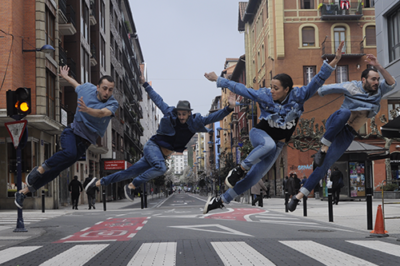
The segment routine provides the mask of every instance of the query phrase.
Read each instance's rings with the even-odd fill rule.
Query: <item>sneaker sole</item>
[[[85,188],[85,192],[87,192],[89,188],[90,188],[94,181],[95,183],[96,181],[96,177],[93,177],[91,181],[87,184]]]
[[[209,196],[209,197],[205,205],[203,210],[203,214],[207,214],[208,212],[208,208],[210,201],[212,197],[213,196]]]
[[[14,202],[16,206],[20,209],[23,209],[23,207],[18,204],[15,198]]]
[[[134,200],[130,198],[128,194],[127,195],[127,191],[124,187],[124,192],[126,199],[127,199],[133,202]]]
[[[225,180],[225,184],[230,188],[231,188],[235,187],[233,186],[229,183],[228,179],[231,174],[233,170],[234,169],[230,170]]]
[[[37,167],[38,169],[37,165],[36,167],[34,167],[30,173],[29,173],[27,177],[26,175],[25,181],[26,179],[25,183],[26,183],[28,187],[32,187],[33,184],[31,184],[28,182],[29,178],[29,176],[33,171],[37,171]]]

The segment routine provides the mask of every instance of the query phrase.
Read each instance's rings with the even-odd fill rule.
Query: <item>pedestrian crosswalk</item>
[[[328,265],[380,265],[379,261],[374,263],[365,258],[365,254],[374,252],[392,256],[392,261],[398,261],[400,244],[387,242],[380,240],[352,240],[342,241],[342,245],[350,244],[357,248],[362,248],[366,250],[356,252],[350,248],[348,253],[333,247],[310,240],[286,240],[284,241],[277,241],[278,249],[283,250],[288,247],[292,251],[285,254],[293,254],[297,261],[307,261],[309,265],[317,264]],[[83,244],[75,245],[61,252],[57,252],[52,256],[49,251],[57,249],[46,246],[27,246],[11,247],[0,251],[0,265],[25,265],[24,261],[29,261],[29,257],[37,257],[35,253],[45,254],[49,256],[36,264],[45,266],[70,265],[96,265],[101,263],[95,259],[101,255],[114,256],[115,248],[111,249],[112,244],[98,244]],[[267,250],[243,241],[211,241],[210,245],[205,245],[204,249],[209,252],[208,261],[209,265],[220,265],[222,260],[223,265],[281,265],[285,258],[273,256],[273,252]],[[160,266],[187,265],[187,261],[182,263],[182,257],[194,256],[191,251],[187,254],[183,254],[185,250],[175,242],[153,242],[151,243],[144,243],[131,252],[128,251],[128,258],[123,258],[124,262],[117,256],[119,265],[149,265]],[[199,262],[191,265],[203,265],[200,258],[192,260]],[[209,260],[213,255],[216,259],[215,263]],[[389,263],[384,265],[393,265]]]
[[[25,225],[29,225],[33,223],[65,215],[65,212],[59,211],[47,211],[44,213],[36,211],[33,212],[25,211],[23,213],[23,220]],[[15,226],[17,221],[17,211],[3,211],[5,212],[0,212],[0,226]]]

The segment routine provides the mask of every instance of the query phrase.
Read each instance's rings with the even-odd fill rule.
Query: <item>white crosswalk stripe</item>
[[[40,248],[42,246],[26,246],[24,247],[12,247],[5,250],[0,251],[0,264],[1,264],[19,257],[24,255],[30,252]]]
[[[37,222],[65,215],[65,213],[60,211],[47,211],[44,213],[38,211],[32,212],[27,211],[23,213],[23,220],[25,225],[28,225]],[[0,212],[0,226],[4,226],[8,225],[15,226],[15,225],[17,221],[17,212],[15,211],[7,211],[3,212]]]
[[[177,243],[173,242],[164,242],[160,243],[146,243],[142,244],[139,250],[129,262],[128,265],[138,265],[171,266],[176,265],[176,255]]]
[[[348,254],[329,246],[320,244],[314,241],[309,240],[299,241],[278,241],[283,245],[300,253],[307,257],[309,261],[312,259],[326,265],[362,265],[364,266],[377,265],[353,255]],[[269,255],[262,254],[249,244],[243,241],[213,241],[211,244],[214,250],[224,265],[275,265],[272,258],[267,258]],[[177,265],[177,256],[183,253],[177,250],[178,242],[154,242],[152,243],[143,243],[132,257],[126,265],[161,266],[170,266]],[[80,244],[72,247],[65,251],[50,257],[45,258],[41,266],[78,265],[83,265],[94,259],[109,246],[113,244]],[[23,246],[21,247],[11,247],[0,251],[0,263],[1,265],[12,260],[22,258],[31,252],[47,253],[48,247],[38,246]],[[372,249],[378,252],[386,253],[400,258],[399,249],[400,245],[393,244],[382,241],[372,240],[364,240],[358,241],[348,240],[345,242],[359,246],[368,250]],[[301,256],[297,256],[299,260],[302,260]],[[23,264],[22,259],[19,263]]]
[[[361,241],[345,241],[347,242],[365,247],[395,256],[400,257],[399,249],[399,245],[392,244],[381,241],[376,241],[378,240],[373,241],[369,240],[365,240]]]
[[[53,266],[57,265],[59,266],[63,265],[67,266],[74,265],[74,266],[83,265],[99,253],[109,245],[107,244],[98,244],[94,245],[77,245],[58,255],[49,260],[48,260],[43,263],[39,266]]]
[[[211,242],[212,245],[220,258],[224,263],[224,265],[275,265],[261,254],[253,248],[244,242]]]
[[[316,260],[325,265],[331,266],[338,265],[359,265],[368,266],[377,265],[367,261],[334,249],[330,247],[311,241],[281,241],[279,242],[294,249]]]

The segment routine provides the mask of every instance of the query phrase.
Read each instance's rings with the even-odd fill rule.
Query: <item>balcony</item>
[[[91,47],[91,59],[90,57],[91,66],[93,67],[97,65],[96,55],[96,51],[97,51],[96,47],[92,42]]]
[[[67,6],[66,1],[68,0],[59,0],[59,7],[58,11],[59,17],[59,24],[64,24],[68,23],[67,14]]]
[[[359,58],[365,55],[364,50],[363,40],[359,41],[345,41],[345,45],[342,51],[342,58]],[[339,42],[331,41],[326,41],[326,37],[324,41],[321,45],[322,54],[321,56],[322,58],[326,58],[330,60],[334,58],[335,56],[336,50],[339,44]]]
[[[66,23],[62,23],[63,21],[61,18],[59,21],[59,35],[64,35],[62,36],[69,35],[73,35],[77,32],[76,27],[76,15],[74,10],[71,5],[67,6],[66,7],[66,14],[65,12]],[[60,4],[60,8],[61,10],[61,6]],[[64,1],[59,1],[62,2]]]
[[[236,113],[232,113],[231,118],[232,123],[237,124],[238,122],[238,113],[234,112]]]
[[[90,16],[89,18],[90,22],[90,26],[92,26],[96,25],[97,22],[95,17],[96,7],[96,2],[98,2],[94,0],[90,0]]]
[[[322,3],[319,8],[321,13],[321,20],[327,21],[328,20],[332,21],[333,19],[334,21],[341,20],[359,20],[362,18],[363,14],[363,7],[362,3],[363,1],[359,2],[350,2],[350,4],[349,9],[341,9],[340,5],[338,4],[328,4]]]

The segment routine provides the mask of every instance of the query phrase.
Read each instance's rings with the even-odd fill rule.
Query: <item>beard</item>
[[[374,85],[372,86],[368,81],[367,79],[365,82],[365,83],[364,87],[365,91],[369,93],[371,95],[375,94],[377,91],[378,85]]]

